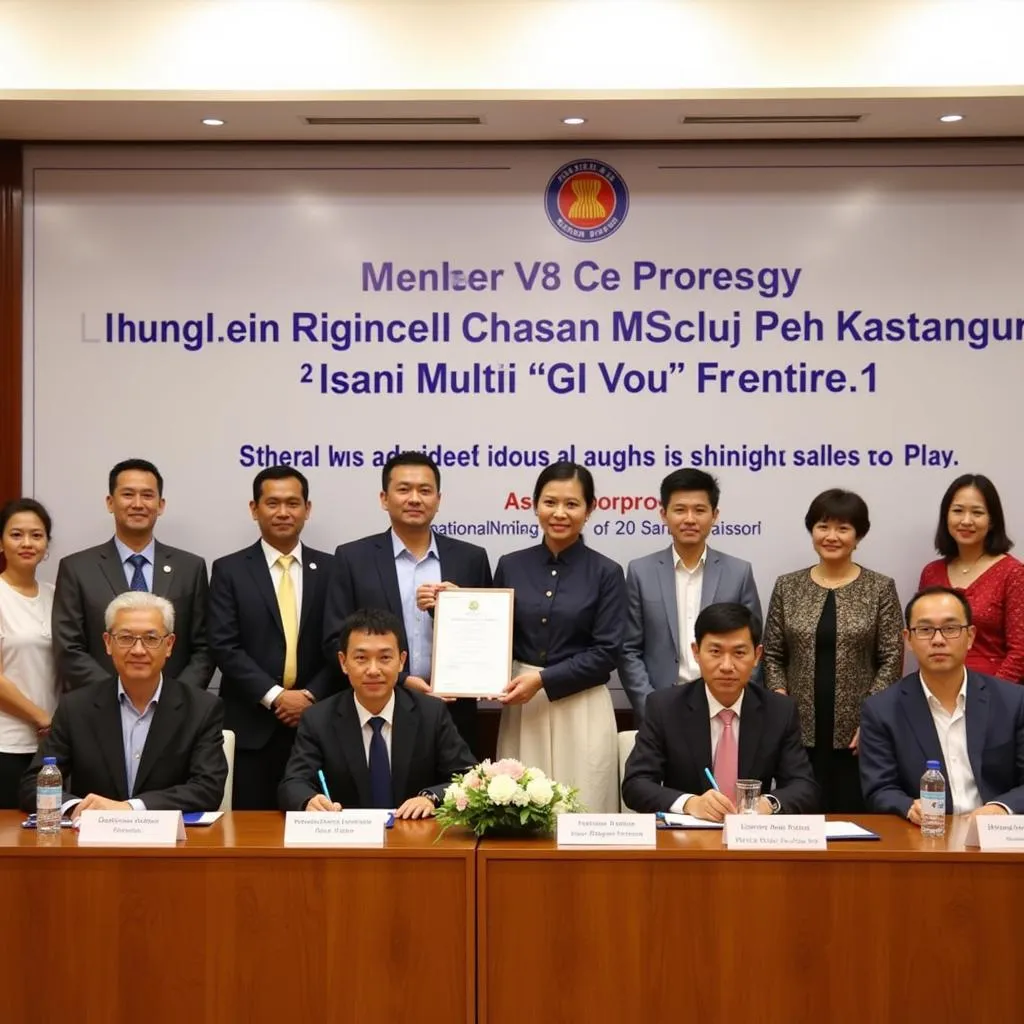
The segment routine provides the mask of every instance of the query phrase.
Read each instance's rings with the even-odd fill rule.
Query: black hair
[[[822,492],[812,500],[805,517],[805,526],[808,532],[812,532],[816,524],[833,520],[853,526],[857,539],[863,538],[871,528],[867,504],[859,495],[851,491],[835,488]]]
[[[259,504],[263,483],[268,480],[296,479],[300,482],[303,500],[308,503],[309,497],[309,487],[307,478],[293,466],[275,465],[266,468],[260,471],[253,480],[252,490],[254,503]]]
[[[339,650],[346,653],[351,633],[356,632],[363,632],[374,635],[394,634],[397,645],[401,648],[401,635],[402,625],[398,617],[389,611],[377,608],[366,608],[358,610],[347,617],[342,623],[339,639]]]
[[[110,470],[108,484],[108,494],[113,495],[116,489],[118,476],[123,472],[134,470],[152,474],[156,478],[158,496],[163,497],[163,478],[155,465],[148,460],[134,458],[120,461]]]
[[[720,495],[720,488],[715,477],[701,470],[690,468],[675,470],[661,481],[660,496],[662,509],[666,509],[674,492],[694,492],[703,491],[707,494],[712,510],[718,510]]]
[[[963,593],[953,588],[944,586],[931,586],[918,591],[909,601],[905,608],[905,624],[909,630],[911,622],[911,616],[915,603],[922,598],[933,595],[951,595],[959,601],[964,611],[966,623],[969,627],[973,622],[973,616],[971,606]]]
[[[8,501],[0,510],[0,535],[4,532],[9,521],[14,515],[25,512],[34,514],[42,521],[47,540],[51,540],[52,522],[50,515],[42,504],[31,498],[23,497]]]
[[[964,474],[955,479],[943,495],[935,538],[935,548],[947,561],[957,556],[958,547],[948,528],[948,515],[956,492],[965,487],[975,487],[983,496],[990,520],[990,528],[984,539],[984,551],[989,554],[1007,554],[1013,546],[1013,542],[1007,535],[1002,504],[995,486],[987,476],[976,474]]]
[[[694,624],[695,642],[699,648],[703,638],[710,634],[725,634],[748,628],[755,647],[759,645],[761,638],[761,626],[758,619],[747,606],[739,603],[721,602],[709,605],[700,612]]]
[[[552,463],[544,468],[539,475],[536,481],[533,492],[533,503],[536,508],[545,485],[553,481],[566,481],[575,479],[579,480],[587,508],[593,507],[595,500],[595,490],[593,477],[589,469],[576,463],[567,461],[561,461]]]
[[[383,466],[382,473],[382,490],[386,492],[389,486],[392,470],[399,466],[427,466],[434,474],[436,490],[440,493],[441,485],[441,477],[438,465],[430,456],[422,452],[414,451],[402,451],[390,457]]]

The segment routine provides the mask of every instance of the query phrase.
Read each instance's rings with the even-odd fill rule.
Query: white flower
[[[511,802],[514,806],[521,807],[525,806],[530,803],[530,798],[527,792],[522,787],[517,787],[516,791],[511,798]]]
[[[555,793],[555,790],[550,781],[545,778],[535,779],[529,782],[526,788],[526,793],[530,801],[536,805],[541,806],[545,806],[550,803]]]
[[[457,784],[453,783],[446,788],[444,798],[445,802],[456,803],[460,800],[464,802],[467,800],[467,795],[463,787]]]
[[[490,779],[487,788],[487,795],[492,802],[497,805],[507,805],[519,788],[514,779],[506,775],[498,775]]]
[[[563,801],[558,801],[553,805],[552,811],[556,816],[565,813],[567,813],[568,809],[567,805]]]

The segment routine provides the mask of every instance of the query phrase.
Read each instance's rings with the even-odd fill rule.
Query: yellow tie
[[[295,591],[290,572],[290,566],[295,559],[289,555],[280,555],[275,563],[282,568],[282,575],[277,592],[278,604],[282,622],[286,645],[282,684],[286,690],[294,686],[297,675],[298,618]]]

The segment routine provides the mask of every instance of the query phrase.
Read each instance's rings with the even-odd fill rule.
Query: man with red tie
[[[760,625],[746,605],[722,602],[706,607],[696,619],[692,649],[702,674],[699,680],[654,692],[648,696],[645,717],[625,769],[622,790],[624,803],[637,812],[670,811],[717,822],[735,811],[735,791],[737,778],[761,781],[760,813],[810,813],[819,809],[820,794],[802,743],[796,705],[790,697],[747,685],[761,656]]]

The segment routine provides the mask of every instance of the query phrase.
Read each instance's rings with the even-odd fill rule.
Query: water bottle
[[[55,757],[44,757],[43,766],[37,777],[36,818],[36,826],[38,834],[55,834],[61,831],[62,777]]]
[[[946,794],[945,789],[945,781],[940,769],[940,761],[926,761],[926,770],[921,779],[920,787],[921,815],[921,832],[923,836],[940,837],[945,835]]]

